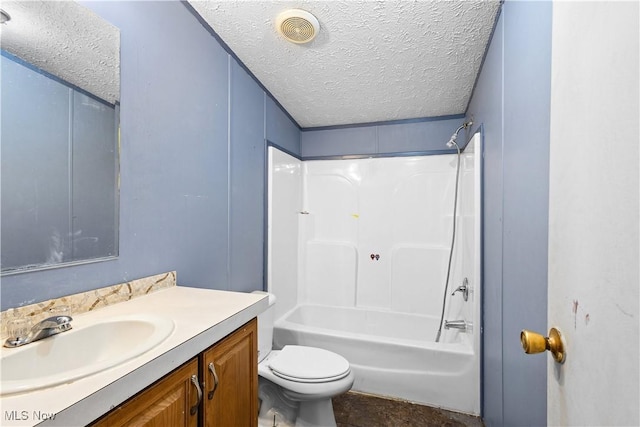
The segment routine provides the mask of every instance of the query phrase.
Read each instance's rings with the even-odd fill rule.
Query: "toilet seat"
[[[329,351],[320,348],[290,345],[292,346],[285,346],[274,359],[269,361],[269,367],[273,374],[281,378],[291,381],[309,383],[319,383],[339,380],[347,376],[350,372],[349,362],[344,357]]]

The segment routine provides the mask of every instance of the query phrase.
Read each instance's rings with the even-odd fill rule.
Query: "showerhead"
[[[473,124],[473,121],[469,121],[464,123],[453,133],[450,139],[447,143],[446,146],[450,148],[457,147],[455,148],[459,149],[459,147],[457,143],[456,143],[459,132],[463,129],[465,129]]]

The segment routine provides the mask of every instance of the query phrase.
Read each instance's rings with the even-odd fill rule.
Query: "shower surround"
[[[451,239],[456,163],[456,155],[415,156],[355,159],[300,161],[274,148],[269,147],[269,222],[268,287],[278,297],[274,343],[276,347],[292,344],[316,346],[340,353],[349,360],[356,375],[354,390],[394,397],[478,415],[480,408],[479,358],[480,350],[480,155],[480,137],[478,133],[461,156],[456,236],[444,320],[465,320],[467,330],[445,329],[439,343],[434,342],[440,320]],[[465,302],[461,291],[450,295],[465,279],[469,280],[469,299]]]

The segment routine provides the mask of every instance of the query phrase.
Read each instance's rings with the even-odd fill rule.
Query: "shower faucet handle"
[[[469,280],[465,277],[463,280],[463,284],[461,285],[453,291],[451,295],[453,296],[454,295],[458,292],[462,292],[464,301],[468,301],[468,298],[470,289],[468,281]]]

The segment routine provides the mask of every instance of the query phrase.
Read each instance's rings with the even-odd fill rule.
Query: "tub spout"
[[[445,321],[444,324],[444,328],[447,329],[458,329],[462,331],[466,331],[469,327],[469,326],[465,320],[454,320],[452,321]]]

